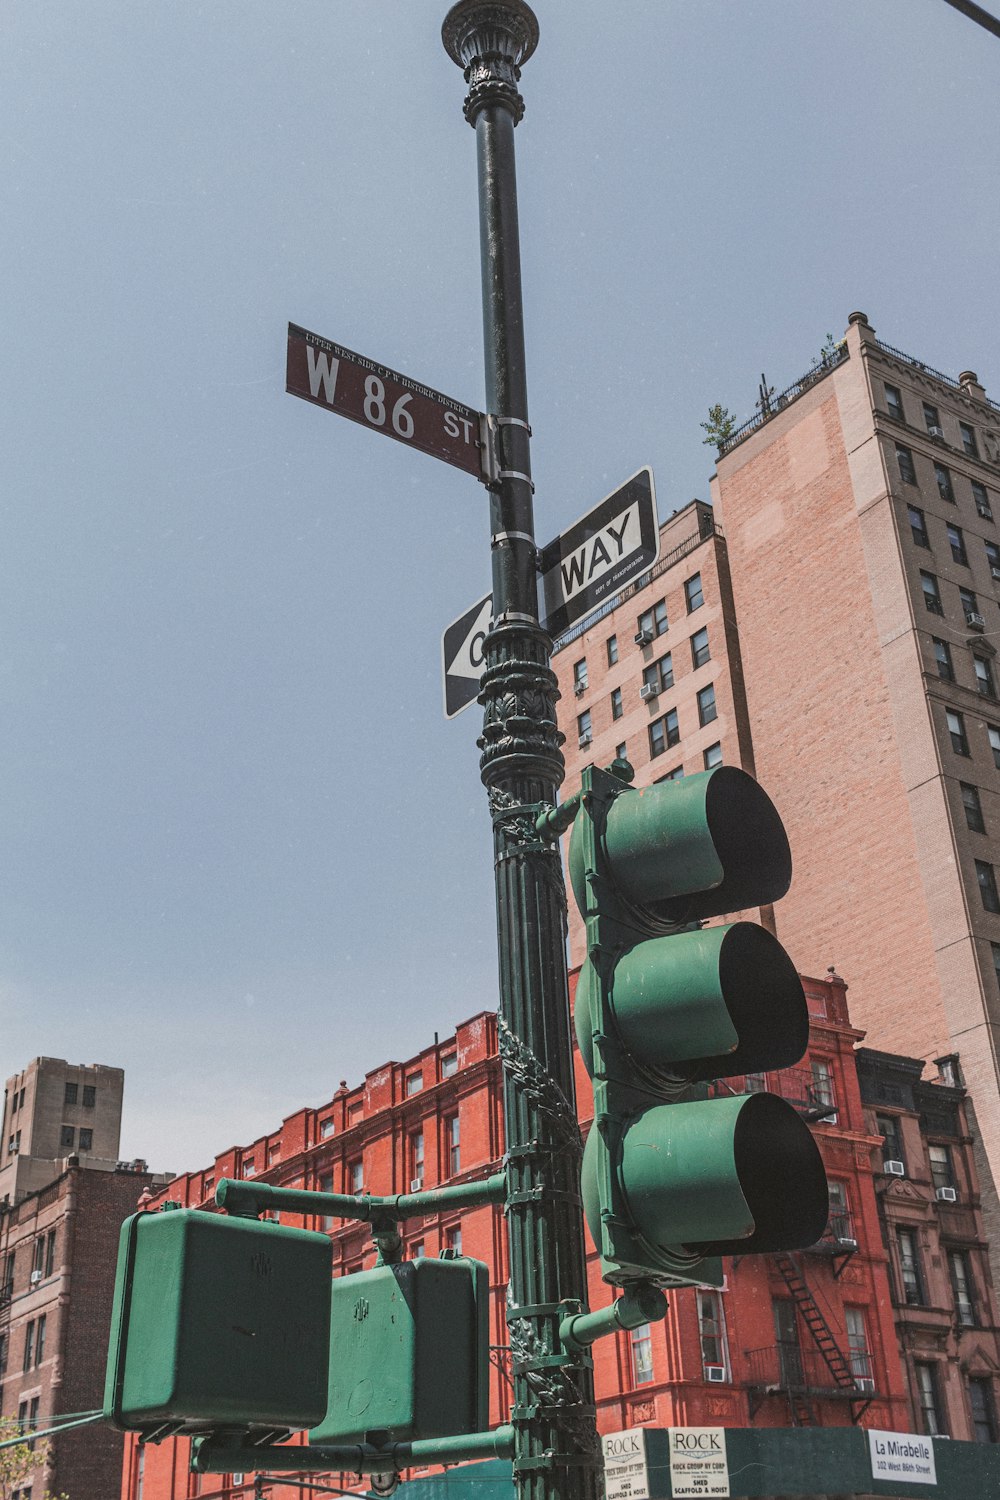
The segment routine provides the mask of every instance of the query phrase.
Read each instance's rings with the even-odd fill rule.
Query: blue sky
[[[405,1058],[497,998],[490,835],[475,746],[477,709],[447,724],[440,708],[440,630],[489,587],[486,494],[466,475],[284,394],[284,330],[291,319],[477,407],[483,400],[474,137],[461,115],[462,77],[441,48],[439,0],[239,0],[16,0],[0,16],[3,487],[0,611],[0,1077],[41,1053],[126,1067],[125,1154],[186,1170],[392,1057]],[[619,5],[538,0],[541,42],[521,81],[528,109],[517,136],[537,532],[545,541],[641,466],[653,465],[661,515],[706,492],[713,462],[699,426],[713,401],[750,416],[762,370],[780,390],[861,307],[884,339],[953,374],[969,366],[999,396],[996,152],[1000,43],[937,0],[635,0]]]

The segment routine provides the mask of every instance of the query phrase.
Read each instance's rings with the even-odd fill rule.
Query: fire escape
[[[791,1302],[810,1335],[809,1345],[803,1347],[794,1313],[785,1329],[776,1328],[775,1345],[746,1352],[750,1368],[749,1399],[751,1421],[769,1396],[785,1396],[794,1426],[817,1426],[816,1401],[834,1399],[849,1402],[852,1423],[857,1424],[872,1401],[875,1389],[869,1352],[855,1348],[845,1355],[810,1288],[801,1256],[785,1252],[772,1258],[790,1295]],[[828,1086],[806,1069],[792,1069],[775,1076],[781,1093],[809,1123],[827,1120],[836,1122],[836,1106]],[[832,1203],[830,1220],[822,1238],[802,1254],[828,1259],[836,1281],[858,1247],[848,1211]]]

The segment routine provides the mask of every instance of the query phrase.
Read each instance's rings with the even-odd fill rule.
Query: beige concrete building
[[[878,340],[864,314],[855,313],[843,343],[779,398],[765,396],[757,416],[723,443],[713,487],[716,516],[726,533],[757,775],[781,809],[797,864],[791,891],[776,910],[778,935],[801,972],[821,972],[832,963],[850,979],[852,1016],[874,1046],[931,1063],[959,1055],[985,1154],[979,1160],[990,1240],[1000,1244],[995,1183],[1000,1181],[1000,876],[1000,703],[996,644],[1000,634],[1000,410],[970,371],[953,380]]]
[[[7,1080],[3,1105],[0,1160],[0,1200],[13,1204],[46,1186],[64,1171],[68,1158],[77,1157],[80,1167],[113,1170],[119,1157],[124,1070],[102,1065],[72,1065],[62,1059],[38,1057],[22,1071]]]
[[[566,736],[567,775],[563,795],[573,792],[583,764],[609,765],[617,754],[626,756],[635,769],[638,787],[723,764],[753,766],[726,544],[711,507],[695,499],[661,525],[660,557],[651,571],[558,639],[552,661],[562,696],[559,722]],[[571,964],[578,965],[584,957],[582,924],[573,901],[569,902]]]

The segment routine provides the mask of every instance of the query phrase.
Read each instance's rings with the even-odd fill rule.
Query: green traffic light
[[[808,1128],[791,1106],[769,1093],[706,1098],[706,1082],[791,1066],[808,1047],[809,1017],[801,982],[789,957],[769,931],[745,920],[702,929],[704,920],[777,901],[792,878],[789,845],[778,814],[765,792],[743,771],[726,767],[637,791],[596,767],[583,772],[569,853],[570,880],[586,924],[588,957],[580,973],[575,1002],[576,1037],[594,1087],[594,1123],[585,1149],[582,1182],[585,1214],[608,1281],[619,1284],[648,1280],[670,1283],[719,1281],[721,1256],[805,1247],[821,1235],[829,1210],[823,1160]]]

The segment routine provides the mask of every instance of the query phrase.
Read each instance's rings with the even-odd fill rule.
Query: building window
[[[968,757],[970,753],[962,715],[952,710],[946,710],[946,720],[953,750],[957,754]]]
[[[1000,727],[987,725],[987,733],[996,768],[1000,770]]]
[[[623,707],[622,692],[621,688],[615,688],[611,694],[611,700],[612,720],[619,720],[623,715]]]
[[[645,667],[643,671],[643,686],[652,689],[655,694],[673,687],[674,679],[672,665],[672,653],[668,652],[656,662]]]
[[[946,681],[954,681],[955,677],[950,647],[948,643],[937,638],[932,638],[935,658],[939,677]]]
[[[651,1328],[647,1322],[629,1331],[629,1348],[632,1379],[632,1383],[636,1386],[652,1382],[654,1375],[653,1369]]]
[[[965,1252],[957,1250],[948,1251],[948,1262],[957,1320],[960,1327],[974,1327],[977,1323],[968,1258]]]
[[[816,1107],[826,1110],[834,1109],[836,1105],[832,1071],[829,1061],[821,1059],[813,1059],[810,1065],[812,1098]],[[826,1116],[827,1123],[836,1123],[836,1114]]]
[[[925,401],[922,406],[925,424],[930,435],[938,437],[943,436],[938,409],[933,405]]]
[[[39,1416],[40,1398],[36,1396],[30,1402],[27,1425],[29,1431],[36,1432],[39,1427]],[[21,1493],[26,1499],[30,1500],[30,1489]],[[35,1442],[33,1438],[28,1445],[31,1450],[35,1450]]]
[[[6,1374],[8,1361],[9,1334],[3,1331],[0,1335],[0,1379]]]
[[[359,1158],[349,1163],[347,1168],[348,1182],[348,1191],[353,1194],[363,1193],[364,1187],[364,1180],[363,1159]]]
[[[961,793],[967,826],[972,831],[979,833],[986,833],[985,825],[978,788],[972,785],[960,783]]]
[[[30,1320],[27,1324],[25,1330],[25,1337],[23,1353],[22,1371],[26,1373],[31,1369],[33,1357],[35,1324],[34,1320]]]
[[[960,586],[959,591],[960,601],[963,610],[967,616],[971,614],[975,615],[979,613],[979,607],[977,597],[974,591]]]
[[[960,421],[959,428],[964,450],[967,455],[974,458],[979,458],[976,436],[975,432],[971,425]]]
[[[901,479],[905,482],[915,485],[917,482],[911,449],[897,443],[895,446],[898,466]]]
[[[997,697],[991,663],[988,658],[974,656],[974,666],[978,690],[981,695],[993,699]]]
[[[704,767],[707,771],[722,764],[722,749],[720,741],[705,749],[703,757]]]
[[[96,1103],[96,1086],[92,1085],[84,1085],[82,1092],[82,1103],[84,1108],[94,1108]]]
[[[955,496],[950,471],[942,464],[935,462],[934,469],[940,500],[955,505]]]
[[[638,619],[638,633],[651,639],[660,636],[668,630],[668,620],[665,600],[660,600],[653,606],[641,614]]]
[[[954,1188],[954,1183],[950,1148],[945,1144],[930,1144],[928,1150],[932,1183],[935,1188]]]
[[[47,1278],[52,1275],[54,1271],[54,1263],[57,1232],[53,1230],[48,1233],[46,1240],[46,1247],[44,1274]]]
[[[969,1402],[975,1441],[993,1443],[997,1441],[996,1411],[991,1380],[987,1377],[969,1377],[968,1382]]]
[[[702,606],[704,602],[701,576],[699,571],[689,579],[685,581],[684,587],[687,607],[687,612],[690,614]]]
[[[412,1182],[419,1182],[422,1187],[424,1173],[424,1138],[423,1129],[410,1133],[408,1144],[408,1175]]]
[[[460,1224],[448,1226],[445,1230],[445,1248],[457,1256],[462,1255],[462,1229]]]
[[[925,605],[928,611],[940,615],[944,613],[939,591],[937,576],[921,570],[920,576],[924,597]]]
[[[444,1079],[455,1075],[458,1067],[457,1054],[455,1051],[442,1057],[441,1062],[441,1074]]]
[[[425,1241],[421,1239],[411,1243],[408,1253],[408,1258],[412,1261],[418,1260],[425,1257]]]
[[[836,1239],[841,1240],[853,1239],[851,1219],[848,1204],[846,1187],[843,1182],[831,1179],[828,1181],[829,1217],[828,1225],[830,1234]]]
[[[775,1297],[772,1302],[772,1308],[775,1333],[775,1341],[779,1357],[779,1379],[785,1387],[801,1386],[804,1382],[804,1375],[795,1304],[790,1298]]]
[[[347,1122],[349,1128],[353,1126],[362,1118],[363,1112],[363,1101],[358,1101],[348,1105],[347,1116]]]
[[[64,1089],[64,1103],[68,1105],[76,1105],[78,1101],[78,1086],[76,1083],[66,1082]]]
[[[255,1158],[252,1154],[243,1158],[242,1169],[242,1174],[244,1178],[249,1178],[254,1176],[256,1171]]]
[[[698,692],[697,697],[699,720],[700,725],[704,726],[713,721],[717,718],[717,708],[714,684],[710,684]]]
[[[899,1117],[891,1115],[876,1115],[876,1126],[884,1141],[882,1154],[883,1164],[887,1161],[897,1161],[905,1164],[905,1157],[903,1151]]]
[[[682,779],[684,775],[684,771],[682,766],[678,766],[669,772],[655,779],[655,784],[659,784]]]
[[[917,1362],[914,1367],[915,1371],[919,1403],[924,1431],[929,1435],[934,1436],[943,1434],[941,1410],[937,1392],[937,1382],[935,1366],[929,1363]]]
[[[33,1257],[33,1272],[42,1273],[44,1262],[44,1247],[45,1239],[44,1235],[39,1235],[34,1244]]]
[[[998,892],[994,868],[992,864],[986,861],[975,860],[975,865],[977,878],[984,910],[994,913],[1000,913],[1000,896]]]
[[[627,742],[623,742],[617,746],[615,754],[617,759],[622,760],[627,760]]]
[[[729,1377],[723,1304],[721,1295],[715,1291],[699,1289],[696,1294],[703,1366],[721,1367],[725,1372],[725,1379]]]
[[[335,1123],[332,1117],[328,1117],[320,1122],[320,1140],[330,1139],[335,1133]]]
[[[651,757],[655,758],[680,741],[677,709],[672,709],[664,716],[652,722],[648,727],[650,750]]]
[[[322,1193],[334,1193],[334,1174],[331,1170],[320,1174],[317,1183],[318,1191]],[[332,1215],[322,1215],[319,1219],[318,1227],[321,1231],[328,1232],[334,1228],[335,1220]]]
[[[981,518],[993,521],[993,515],[988,493],[984,486],[979,481],[971,480],[972,493],[978,514]]]
[[[767,1086],[767,1075],[763,1072],[752,1072],[744,1075],[744,1092],[750,1094],[766,1092]]]
[[[42,1364],[44,1356],[47,1314],[42,1314],[38,1319],[37,1323],[34,1364],[36,1368]]]
[[[892,385],[884,382],[884,390],[887,413],[901,422],[905,420],[901,394],[900,390]]]
[[[967,567],[968,559],[962,530],[956,525],[948,524],[946,528],[947,536],[953,559],[957,563]]]
[[[987,560],[992,570],[1000,571],[1000,544],[987,540],[984,544]]]
[[[924,511],[912,505],[907,505],[907,512],[913,541],[916,545],[926,549],[930,548],[929,536],[927,532]]]
[[[461,1169],[460,1134],[460,1123],[458,1113],[445,1120],[445,1132],[448,1168],[448,1176],[457,1176]]]
[[[577,661],[574,665],[573,670],[574,687],[575,691],[582,693],[588,687],[588,672],[586,658]]]
[[[617,664],[619,658],[618,653],[617,635],[613,634],[607,640],[606,644],[608,667],[613,666]]]
[[[578,732],[578,736],[581,747],[584,747],[591,742],[592,732],[591,710],[586,710],[577,717]]]
[[[707,626],[695,632],[691,639],[692,660],[694,669],[696,669],[708,662],[711,658],[708,630]]]
[[[79,1150],[82,1152],[88,1152],[92,1150],[93,1140],[93,1130],[88,1128],[81,1127],[79,1134]]]
[[[412,1097],[422,1091],[423,1087],[423,1078],[422,1071],[417,1071],[407,1075],[405,1081],[405,1091],[406,1097]]]
[[[903,1299],[908,1305],[922,1305],[924,1300],[922,1281],[918,1257],[915,1231],[908,1229],[898,1229],[897,1238]]]
[[[845,1318],[848,1346],[848,1355],[851,1372],[857,1379],[871,1379],[871,1364],[864,1313],[862,1307],[852,1306],[845,1306]]]
[[[72,1150],[75,1142],[75,1127],[68,1125],[62,1125],[61,1129],[60,1142],[61,1147]]]

